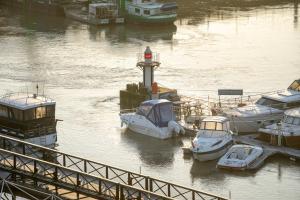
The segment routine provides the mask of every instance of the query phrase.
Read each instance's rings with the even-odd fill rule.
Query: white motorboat
[[[57,134],[56,129],[57,121],[55,118],[55,108],[56,102],[53,100],[43,95],[22,93],[15,93],[11,94],[8,94],[0,98],[0,133],[2,134],[32,143],[52,148],[56,146],[57,138]]]
[[[290,147],[295,148],[300,148],[300,108],[294,108],[296,109],[291,109],[284,112],[284,116],[280,123],[275,123],[271,125],[259,129],[260,134],[259,138],[272,144],[281,146],[281,145]]]
[[[200,129],[192,142],[191,150],[195,159],[202,161],[214,160],[224,155],[227,151],[233,144],[232,133],[229,126],[229,121],[226,117],[218,116],[207,117],[207,118],[203,119],[200,125]]]
[[[249,169],[250,166],[263,154],[263,150],[261,147],[248,145],[233,145],[228,151],[225,155],[221,157],[217,164],[217,167],[220,168],[231,169],[242,170]]]
[[[161,139],[166,139],[180,134],[184,134],[184,130],[182,126],[178,124],[175,120],[175,116],[173,110],[173,105],[170,101],[163,99],[156,100],[151,100],[143,102],[139,107],[135,113],[129,113],[121,114],[120,116],[122,123],[125,123],[129,129],[135,132],[154,137]]]
[[[268,95],[264,95],[254,104],[236,108],[224,111],[224,115],[230,119],[231,125],[232,130],[238,133],[246,133],[257,132],[259,128],[280,121],[282,117],[285,110],[293,108],[300,106],[300,79],[294,81],[288,88],[287,90]]]

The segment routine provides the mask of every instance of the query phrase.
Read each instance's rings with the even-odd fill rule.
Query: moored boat
[[[300,108],[294,108],[296,109],[291,109],[284,112],[284,115],[280,123],[275,123],[271,125],[259,129],[259,139],[269,142],[274,145],[285,146],[291,147],[294,148],[299,148],[300,150]]]
[[[232,130],[238,133],[250,133],[257,132],[259,128],[268,125],[275,123],[280,121],[282,117],[285,110],[293,108],[300,106],[300,79],[293,82],[288,88],[287,90],[268,95],[263,95],[255,104],[239,107],[224,111],[224,115],[230,119],[231,127]]]
[[[158,24],[167,24],[172,23],[176,20],[177,16],[176,10],[177,8],[177,4],[175,3],[160,3],[155,1],[157,0],[122,0],[121,3],[121,7],[123,7],[125,14],[127,19],[126,20],[137,23]]]
[[[250,168],[251,164],[252,164],[263,154],[263,150],[261,147],[248,145],[233,145],[228,151],[225,155],[221,157],[217,164],[217,168],[231,169],[236,170],[245,170]]]
[[[56,146],[57,138],[56,126],[57,122],[55,118],[55,110],[56,102],[53,100],[43,95],[34,94],[18,93],[13,94],[8,94],[0,98],[0,133],[7,136],[26,141],[32,143],[52,148]]]
[[[141,104],[135,113],[125,113],[120,115],[122,123],[126,124],[129,129],[135,132],[161,139],[165,139],[170,138],[176,136],[180,134],[184,134],[184,130],[182,126],[178,124],[175,120],[175,116],[173,110],[172,102],[164,99],[159,99],[157,100],[149,100],[142,103]]]
[[[201,161],[215,160],[225,154],[232,145],[233,144],[232,133],[229,126],[229,121],[227,118],[219,116],[206,117],[208,118],[203,119],[200,125],[200,129],[192,142],[191,150],[195,159]]]

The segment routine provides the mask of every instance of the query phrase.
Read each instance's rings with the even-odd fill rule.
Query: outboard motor
[[[169,121],[168,124],[168,128],[170,131],[175,133],[177,135],[186,133],[185,132],[185,131],[182,126],[180,126],[177,122],[173,121]]]

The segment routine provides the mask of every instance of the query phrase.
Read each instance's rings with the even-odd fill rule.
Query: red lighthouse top
[[[147,61],[152,60],[152,51],[151,51],[149,46],[148,45],[144,53],[144,57],[145,61],[149,60]]]

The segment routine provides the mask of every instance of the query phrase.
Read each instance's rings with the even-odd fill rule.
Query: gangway
[[[221,200],[225,198],[205,192],[182,186],[165,181],[115,167],[93,161],[68,154],[52,149],[36,145],[6,136],[0,134],[0,168],[12,173],[14,176],[13,181],[17,180],[18,178],[27,184],[35,186],[39,184],[49,188],[58,195],[67,194],[68,196],[76,194],[75,199],[81,198],[81,196],[90,197],[97,199],[149,199],[165,200],[174,199],[183,200],[214,199]]]

